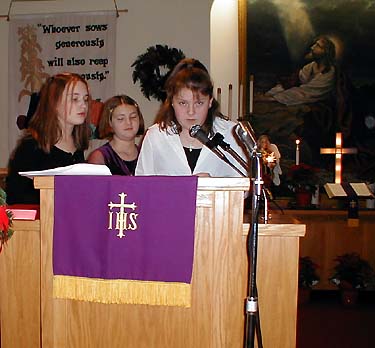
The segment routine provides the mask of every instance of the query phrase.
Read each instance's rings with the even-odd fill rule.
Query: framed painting
[[[253,110],[245,116],[252,125],[257,135],[267,134],[280,150],[284,175],[288,172],[288,168],[296,162],[296,140],[300,141],[300,161],[309,165],[320,168],[326,181],[334,181],[334,156],[320,154],[320,148],[334,148],[337,132],[342,133],[343,147],[357,148],[357,154],[343,156],[343,180],[375,182],[375,41],[373,35],[375,28],[375,2],[364,0],[249,0],[240,2],[240,74],[249,86],[249,76],[254,76],[253,94],[246,92],[245,110]]]

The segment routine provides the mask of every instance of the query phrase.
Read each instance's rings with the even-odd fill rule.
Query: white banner
[[[116,12],[108,12],[96,13],[74,13],[41,15],[11,16],[9,32],[9,143],[10,149],[14,148],[20,133],[16,123],[18,115],[26,115],[29,106],[31,94],[39,91],[46,78],[59,72],[73,72],[82,75],[88,82],[93,99],[99,99],[103,101],[112,96],[114,91],[115,52],[116,30]]]

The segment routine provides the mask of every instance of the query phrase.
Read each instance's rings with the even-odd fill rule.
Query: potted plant
[[[299,274],[298,283],[299,287],[298,302],[300,304],[307,303],[310,298],[312,288],[319,282],[320,278],[317,273],[318,266],[309,256],[299,257]]]
[[[328,279],[341,290],[341,299],[345,305],[353,305],[356,303],[358,296],[358,290],[363,289],[374,283],[375,275],[373,268],[368,261],[362,259],[358,253],[352,252],[354,253],[347,253],[337,256],[334,260],[336,264],[333,270],[333,275]]]
[[[288,187],[291,191],[295,193],[296,202],[297,206],[304,207],[309,206],[311,202],[312,195],[316,190],[320,182],[318,174],[319,169],[303,163],[291,166],[288,173],[287,179],[287,183]]]

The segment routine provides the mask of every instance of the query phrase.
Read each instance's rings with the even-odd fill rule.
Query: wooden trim
[[[266,236],[289,237],[301,237],[305,236],[305,225],[301,224],[259,224],[259,236]],[[250,228],[250,223],[243,223],[243,235],[248,235]]]
[[[249,178],[214,178],[198,177],[198,188],[199,190],[227,191],[228,189],[232,191],[248,191],[250,186]],[[34,184],[35,188],[40,189],[54,189],[54,176],[40,176],[34,178]]]
[[[320,218],[320,217],[324,216],[324,219],[329,219],[333,217],[333,216],[342,217],[347,217],[348,213],[347,210],[322,209],[308,210],[300,210],[284,209],[282,214],[285,215],[290,216],[295,216],[298,220],[300,216],[316,216]],[[375,217],[375,210],[361,210],[360,208],[359,215],[359,219],[362,215],[365,216],[371,216]],[[282,215],[278,211],[274,211],[275,216],[276,215]]]
[[[26,220],[13,220],[12,225],[13,223],[12,227],[15,231],[19,230],[26,231],[38,231],[39,234],[40,228],[40,220],[32,220],[34,221]]]

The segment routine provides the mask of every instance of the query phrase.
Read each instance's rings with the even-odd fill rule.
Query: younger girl
[[[134,175],[136,165],[138,156],[138,148],[135,142],[136,136],[144,134],[144,120],[138,105],[133,99],[125,95],[119,95],[111,98],[105,102],[99,124],[99,137],[109,139],[109,142],[92,152],[88,158],[88,162],[94,164],[105,164],[110,170],[113,175]]]

